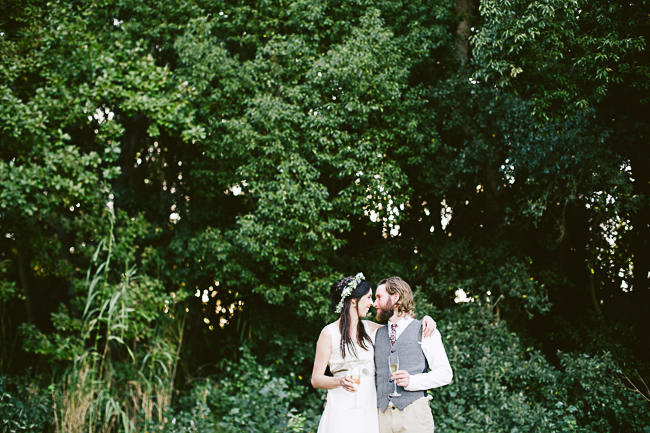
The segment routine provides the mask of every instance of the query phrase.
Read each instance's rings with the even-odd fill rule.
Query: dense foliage
[[[636,432],[650,429],[650,354],[647,344],[650,263],[648,155],[650,76],[646,47],[649,28],[646,2],[481,0],[283,1],[126,0],[0,1],[0,418],[6,431],[89,431],[314,431],[322,405],[321,394],[308,387],[315,340],[327,317],[328,287],[340,277],[362,271],[374,281],[396,273],[415,287],[419,311],[437,318],[455,374],[454,384],[432,392],[435,422],[442,431],[527,431]]]

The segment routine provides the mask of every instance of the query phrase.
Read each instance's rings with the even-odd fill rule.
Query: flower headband
[[[340,300],[335,310],[336,315],[337,314],[341,313],[343,307],[344,301],[360,283],[361,281],[365,279],[364,275],[360,272],[361,273],[356,274],[354,278],[350,281],[342,291]]]

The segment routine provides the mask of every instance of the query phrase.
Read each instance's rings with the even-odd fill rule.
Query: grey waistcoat
[[[418,342],[418,335],[421,324],[419,320],[413,320],[401,334],[393,346],[390,344],[388,327],[384,326],[378,329],[375,341],[375,368],[377,396],[377,405],[381,412],[385,411],[390,401],[398,408],[402,410],[412,402],[426,395],[426,391],[408,391],[397,385],[397,390],[402,396],[390,398],[389,394],[393,392],[394,386],[390,379],[390,372],[388,362],[389,352],[396,351],[399,357],[399,370],[405,370],[411,375],[426,372],[428,368],[426,359]]]

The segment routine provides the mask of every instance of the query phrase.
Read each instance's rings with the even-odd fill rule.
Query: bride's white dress
[[[343,376],[348,375],[351,368],[358,366],[361,373],[361,380],[356,392],[350,392],[340,387],[328,390],[326,405],[319,424],[318,433],[379,433],[375,380],[374,351],[374,342],[376,332],[370,333],[366,321],[362,321],[363,325],[372,340],[372,344],[367,344],[367,351],[355,343],[356,355],[346,348],[346,358],[341,357],[340,344],[341,335],[336,322],[326,326],[325,331],[331,336],[332,348],[329,363],[329,368],[334,376]]]

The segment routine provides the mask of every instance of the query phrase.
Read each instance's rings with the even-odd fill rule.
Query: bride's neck
[[[359,322],[359,317],[356,311],[352,310],[350,310],[348,314],[348,325],[350,330],[352,331],[356,331],[356,328]]]

